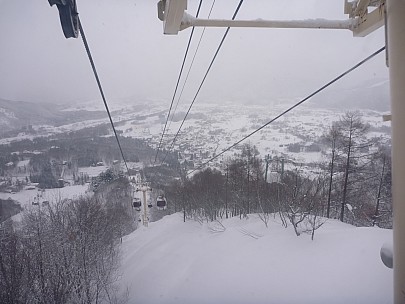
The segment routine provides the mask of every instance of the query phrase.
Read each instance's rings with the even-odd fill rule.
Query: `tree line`
[[[130,188],[128,181],[119,178],[99,186],[94,196],[84,196],[74,200],[66,199],[34,206],[24,211],[20,222],[16,223],[9,220],[0,224],[0,303],[122,303],[125,299],[117,293],[117,284],[119,279],[120,243],[122,236],[134,231],[134,223],[130,206],[131,201],[128,195]]]
[[[185,218],[213,221],[234,216],[244,217],[256,212],[267,225],[270,216],[279,216],[283,225],[292,225],[297,235],[306,232],[313,233],[321,225],[325,218],[332,218],[359,226],[370,226],[375,225],[386,228],[392,228],[391,167],[390,150],[388,144],[374,138],[370,139],[366,136],[369,126],[363,122],[358,112],[347,112],[324,133],[318,143],[325,150],[327,157],[326,162],[318,164],[318,173],[307,173],[297,164],[285,170],[271,173],[277,177],[271,181],[265,179],[268,168],[265,161],[260,158],[257,150],[253,145],[245,144],[239,154],[227,160],[222,170],[210,168],[198,172],[191,177],[186,178],[183,172],[183,179],[175,181],[164,190],[173,203],[169,205],[173,212],[182,210]]]

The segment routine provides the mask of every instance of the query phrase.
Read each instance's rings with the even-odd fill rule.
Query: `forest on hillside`
[[[340,120],[333,123],[320,140],[328,153],[329,160],[327,164],[318,163],[319,174],[306,174],[297,163],[293,170],[285,170],[279,166],[274,172],[269,169],[270,159],[261,159],[254,145],[244,144],[239,154],[226,160],[221,171],[214,168],[197,171],[191,177],[184,172],[181,180],[174,181],[165,190],[173,204],[173,211],[183,211],[185,218],[213,221],[231,216],[245,217],[251,213],[259,213],[266,224],[270,214],[278,214],[283,225],[292,224],[298,236],[303,231],[312,232],[327,218],[334,218],[344,222],[360,226],[377,226],[387,228],[392,228],[391,165],[391,155],[389,146],[382,142],[365,137],[370,127],[363,122],[358,112],[348,112]],[[272,175],[269,183],[268,175]]]

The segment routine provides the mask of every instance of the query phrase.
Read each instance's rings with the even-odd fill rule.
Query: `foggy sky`
[[[246,101],[250,102],[299,97],[305,96],[384,45],[384,32],[383,28],[364,38],[354,38],[351,32],[346,30],[264,29],[235,29],[231,30],[199,95],[198,102]],[[169,104],[171,99],[191,29],[185,30],[174,36],[163,35],[162,22],[157,19],[156,0],[77,0],[79,13],[107,99],[112,102],[122,99],[133,101],[142,100],[160,100]],[[34,102],[73,103],[101,99],[80,37],[76,39],[65,39],[60,24],[57,7],[50,7],[47,0],[0,0],[0,98]],[[314,18],[347,19],[343,12],[343,0],[294,0],[284,1],[262,0],[245,0],[238,15],[239,19],[303,19]],[[207,28],[183,97],[184,104],[191,101],[225,30]],[[338,87],[353,87],[367,80],[388,78],[384,54],[380,54],[369,63],[340,82]],[[230,19],[239,1],[235,0],[217,0],[211,17]],[[207,17],[212,0],[204,0],[200,17]],[[188,12],[195,16],[198,0],[189,0]],[[201,29],[195,31],[190,57],[194,52]]]

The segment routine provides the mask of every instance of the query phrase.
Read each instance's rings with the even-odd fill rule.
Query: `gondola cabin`
[[[133,198],[133,200],[132,204],[134,208],[140,208],[142,204],[140,199],[138,198]]]
[[[162,209],[166,207],[167,203],[165,197],[161,195],[160,194],[157,198],[156,205],[158,208],[162,208]]]

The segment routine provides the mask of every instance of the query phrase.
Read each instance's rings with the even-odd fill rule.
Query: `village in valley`
[[[0,199],[14,201],[13,214],[28,206],[60,197],[67,198],[83,195],[92,191],[92,182],[102,173],[108,170],[118,173],[125,171],[125,166],[115,145],[113,134],[105,118],[96,120],[85,120],[53,127],[49,125],[25,125],[1,138],[1,162]],[[161,107],[150,103],[148,108],[126,106],[118,107],[115,111],[116,128],[123,141],[126,149],[128,165],[136,173],[148,166],[156,171],[160,167],[173,167],[174,177],[179,175],[179,168],[188,172],[204,168],[206,162],[275,116],[286,107],[282,104],[271,107],[224,104],[220,106],[207,104],[196,106],[192,116],[187,121],[173,143],[183,113],[181,109],[168,125],[165,136],[161,144],[160,159],[166,161],[153,163],[154,151],[158,146],[165,119]],[[324,138],[330,128],[344,113],[333,110],[302,107],[293,114],[286,115],[250,137],[248,142],[255,150],[255,157],[261,159],[268,182],[277,181],[283,171],[295,170],[313,178],[325,171],[330,161],[331,150]],[[383,112],[366,110],[361,113],[361,119],[370,127],[366,137],[375,144],[365,147],[364,152],[370,153],[377,150],[380,145],[390,145],[390,125],[382,119]],[[243,147],[241,143],[214,160],[207,166],[225,172],[227,160],[241,154]],[[64,112],[82,111],[83,108],[67,108]]]

